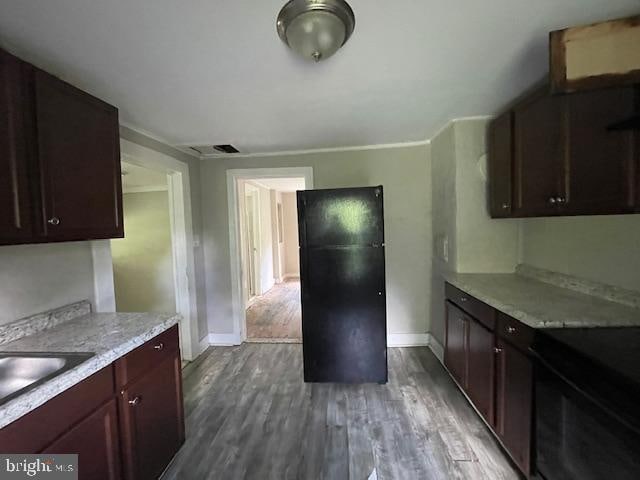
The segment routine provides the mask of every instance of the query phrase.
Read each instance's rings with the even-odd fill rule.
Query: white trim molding
[[[387,343],[388,347],[406,347],[427,346],[429,342],[429,334],[425,333],[424,334],[406,333],[389,333],[387,339]]]
[[[168,185],[150,185],[146,186],[142,186],[132,187],[123,188],[123,194],[140,193],[159,192],[164,191],[168,191]]]
[[[208,336],[208,344],[212,346],[236,346],[242,344],[242,340],[240,336],[234,333],[226,334],[222,334],[210,333]]]
[[[227,338],[227,342],[234,342],[239,340],[240,343],[246,339],[246,319],[245,315],[246,307],[243,296],[242,261],[241,257],[240,236],[238,190],[238,180],[266,178],[305,178],[305,189],[313,189],[313,167],[286,167],[282,168],[231,169],[226,171],[227,181],[227,192],[228,216],[232,298],[232,318],[234,327],[233,334],[233,340]],[[220,343],[234,345],[237,343]],[[217,338],[219,334],[212,334]]]
[[[428,334],[429,339],[428,344],[429,347],[438,360],[444,365],[444,348],[432,334]]]

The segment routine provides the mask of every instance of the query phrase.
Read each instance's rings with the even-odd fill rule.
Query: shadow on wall
[[[169,213],[168,195],[166,191],[157,192],[129,193],[124,195],[124,210],[125,238],[112,240],[112,251],[116,304],[117,312],[176,312],[170,220]]]

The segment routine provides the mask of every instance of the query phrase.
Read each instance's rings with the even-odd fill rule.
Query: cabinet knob
[[[503,203],[501,206],[503,210],[508,210],[510,208],[510,204],[508,203]]]
[[[556,197],[556,203],[558,204],[562,204],[566,203],[566,199],[563,197],[560,196]]]
[[[160,344],[154,345],[154,349],[159,351],[164,349],[164,343],[162,342],[158,343]]]
[[[548,203],[552,205],[555,205],[557,202],[557,197],[551,197],[548,199]]]
[[[56,226],[60,224],[60,219],[57,217],[53,217],[47,220],[47,222],[48,224]]]
[[[499,354],[502,353],[503,349],[498,347],[494,347],[494,352],[495,354]]]
[[[507,328],[507,332],[510,334],[512,334],[516,332],[516,328],[512,326],[508,326]]]
[[[141,403],[142,399],[141,396],[135,396],[133,399],[128,401],[128,402],[132,407],[135,406],[136,406]]]
[[[461,297],[460,300],[462,302],[467,302],[468,300],[468,298],[466,297]]]

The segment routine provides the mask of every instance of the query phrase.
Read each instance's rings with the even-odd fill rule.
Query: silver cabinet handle
[[[503,349],[498,347],[494,347],[494,352],[495,354],[499,354],[502,353]]]
[[[563,197],[560,196],[556,198],[556,203],[558,204],[562,204],[566,203],[566,199]]]
[[[461,302],[466,302],[468,301],[467,297],[462,297],[460,298]]]
[[[128,402],[132,407],[136,406],[141,403],[142,399],[141,396],[135,396],[133,399],[128,401]]]
[[[516,328],[511,326],[508,326],[507,328],[507,332],[510,334],[512,334],[516,332]]]
[[[156,345],[155,344],[153,348],[158,351],[163,350],[164,348],[164,344],[165,343],[161,342],[160,343]]]
[[[60,224],[60,219],[57,217],[53,217],[47,220],[47,222],[48,224],[56,226]]]
[[[550,197],[548,200],[548,201],[551,205],[555,205],[557,202],[557,198],[555,197]]]
[[[502,209],[504,210],[508,210],[510,208],[510,204],[508,203],[503,203],[502,205]]]

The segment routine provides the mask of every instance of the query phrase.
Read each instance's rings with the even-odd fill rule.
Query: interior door
[[[42,193],[44,215],[42,228],[47,239],[56,240],[75,240],[122,237],[124,233],[122,218],[122,197],[118,114],[117,109],[94,97],[40,70],[35,71],[35,104],[37,128],[38,161],[42,180]]]
[[[246,242],[247,274],[247,283],[249,298],[260,294],[260,251],[259,253],[260,239],[259,211],[258,192],[250,191],[245,196],[245,207],[246,217],[245,221],[246,229]]]

